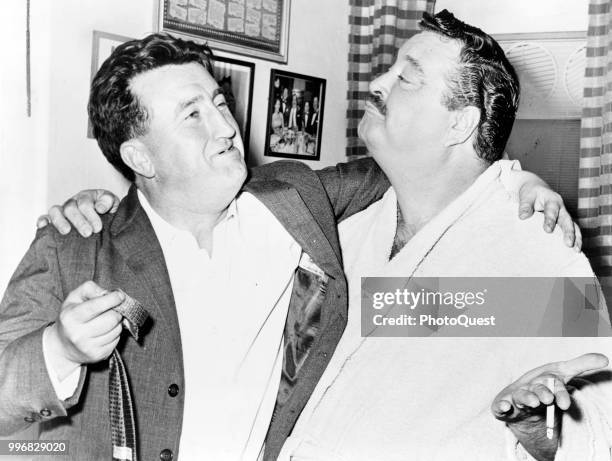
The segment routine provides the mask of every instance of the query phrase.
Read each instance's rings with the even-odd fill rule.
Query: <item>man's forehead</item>
[[[191,92],[198,92],[208,94],[208,96],[213,97],[219,86],[211,74],[200,63],[189,63],[176,65],[174,64],[162,66],[146,71],[135,76],[130,83],[130,89],[142,99],[146,103],[151,103],[164,97],[171,95],[175,97],[180,97]]]
[[[457,40],[451,39],[434,32],[428,31],[424,31],[415,35],[406,41],[399,49],[397,59],[398,63],[408,63],[417,67],[420,66],[426,68],[432,64],[442,64],[441,60],[451,63],[458,63],[460,53],[463,45]]]

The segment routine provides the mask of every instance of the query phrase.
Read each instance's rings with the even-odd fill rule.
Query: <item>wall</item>
[[[459,18],[482,29],[490,34],[568,31],[577,31],[586,30],[587,23],[588,0],[491,0],[436,0],[436,11],[447,9],[452,12]]]
[[[86,105],[89,90],[93,29],[140,39],[153,30],[155,0],[32,0],[33,90],[36,98],[33,117],[28,119],[24,114],[25,100],[25,2],[10,2],[3,6],[3,18],[7,24],[1,32],[11,46],[2,48],[2,63],[12,73],[2,72],[0,158],[2,171],[11,173],[0,182],[0,292],[34,235],[34,222],[51,204],[60,203],[78,190],[95,187],[110,189],[121,195],[127,190],[127,184],[104,159],[95,141],[86,137],[87,127]],[[348,0],[293,0],[290,18],[289,60],[287,65],[236,56],[256,63],[251,129],[251,163],[266,163],[277,159],[263,156],[270,68],[278,68],[327,79],[327,83],[321,155],[321,162],[306,162],[318,169],[344,160],[345,134],[348,16]]]
[[[25,35],[26,13],[26,2],[12,2],[10,8],[3,4],[2,23],[0,30],[0,67],[0,171],[2,175],[0,179],[0,293],[34,235],[34,221],[46,207],[48,127],[49,123],[49,42],[37,38],[48,36],[50,28],[50,7],[48,2],[33,0],[31,20],[31,26],[36,45],[31,47],[31,59],[32,117],[27,116],[26,79],[26,42]]]

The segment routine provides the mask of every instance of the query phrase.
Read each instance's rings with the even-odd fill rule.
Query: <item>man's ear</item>
[[[149,179],[155,177],[155,167],[150,157],[150,153],[147,147],[138,139],[131,139],[121,144],[120,148],[120,152],[123,162],[137,174]]]
[[[462,144],[469,140],[478,127],[480,119],[480,110],[474,106],[466,106],[466,107],[459,109],[453,111],[450,121],[450,125],[448,133],[446,137],[445,147],[450,147],[454,145]]]

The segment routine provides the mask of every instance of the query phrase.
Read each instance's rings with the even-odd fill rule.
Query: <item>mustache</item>
[[[386,105],[382,98],[377,94],[375,93],[368,93],[366,100],[367,101],[374,105],[374,106],[381,115],[385,116],[386,114]]]

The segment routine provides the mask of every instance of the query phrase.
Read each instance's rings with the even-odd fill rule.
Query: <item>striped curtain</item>
[[[578,217],[584,236],[584,249],[602,283],[608,292],[608,302],[612,302],[610,291],[612,284],[612,50],[609,45],[612,38],[612,0],[590,0],[584,97],[584,104],[581,128],[579,179]]]
[[[433,13],[435,0],[350,0],[349,30],[349,53],[347,129],[347,157],[353,158],[367,154],[365,148],[357,136],[357,125],[363,114],[365,98],[368,92],[369,82],[388,69],[395,59],[397,50],[405,40],[418,31],[418,23],[424,11]]]

